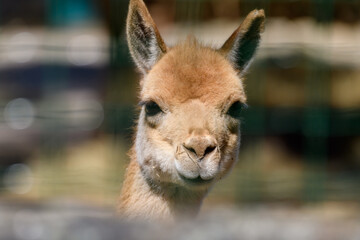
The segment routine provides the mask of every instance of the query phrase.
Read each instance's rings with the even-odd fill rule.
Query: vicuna
[[[173,220],[184,215],[196,215],[203,199],[213,184],[223,177],[233,166],[237,160],[240,141],[240,123],[239,114],[246,101],[243,83],[243,76],[252,59],[260,41],[260,35],[263,30],[265,16],[263,10],[253,10],[220,49],[215,49],[201,45],[192,36],[173,47],[166,46],[143,1],[139,0],[131,0],[127,20],[127,38],[132,57],[143,76],[140,82],[140,113],[138,121],[135,142],[129,155],[131,159],[125,177],[120,198],[119,211],[125,216],[132,218]]]

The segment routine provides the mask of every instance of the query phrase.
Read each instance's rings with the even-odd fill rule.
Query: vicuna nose
[[[208,155],[215,151],[217,144],[216,139],[207,132],[209,131],[198,129],[196,129],[191,132],[191,134],[186,140],[183,145],[186,151],[196,155],[197,159],[200,161],[207,155]]]

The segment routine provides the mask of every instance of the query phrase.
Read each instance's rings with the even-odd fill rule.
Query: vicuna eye
[[[152,101],[145,103],[145,111],[148,117],[149,116],[154,116],[161,112],[162,112],[162,111],[158,104]]]
[[[239,102],[235,102],[231,105],[226,114],[233,118],[238,119],[241,117],[242,108],[243,109],[247,107],[247,105],[238,101]]]

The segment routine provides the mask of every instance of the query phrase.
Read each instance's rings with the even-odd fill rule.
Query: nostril
[[[196,155],[197,155],[197,154],[194,148],[185,146],[185,144],[184,146],[183,144],[184,148],[193,153]]]
[[[183,143],[183,147],[190,153],[192,153],[200,160],[206,156],[207,155],[213,152],[216,148],[216,146],[207,146],[205,149],[200,146],[197,148],[192,147],[184,145]],[[204,145],[203,147],[205,147]]]
[[[216,148],[215,146],[210,146],[206,148],[204,153],[204,157],[205,156],[210,153],[214,151]]]

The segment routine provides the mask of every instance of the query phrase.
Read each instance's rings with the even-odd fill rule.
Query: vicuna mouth
[[[186,183],[192,185],[203,185],[211,183],[213,180],[214,179],[206,180],[202,179],[199,175],[198,177],[193,179],[187,178],[181,175],[180,174],[181,179]]]

